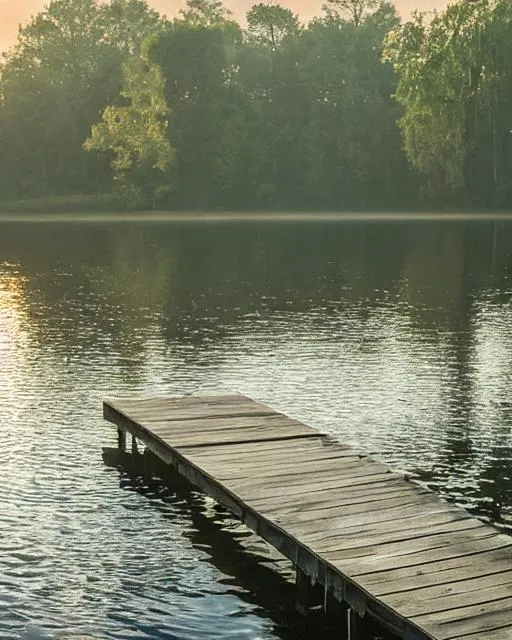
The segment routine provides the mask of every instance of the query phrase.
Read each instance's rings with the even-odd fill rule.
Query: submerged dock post
[[[125,452],[126,450],[126,431],[119,427],[117,430],[117,437],[118,447],[120,451]]]
[[[363,630],[364,624],[363,619],[352,608],[348,608],[347,611],[348,636],[348,640],[364,640]]]
[[[322,586],[318,584],[312,584],[311,578],[298,567],[296,569],[296,607],[299,612],[304,615],[308,613],[311,609],[323,607],[324,603],[324,590]]]

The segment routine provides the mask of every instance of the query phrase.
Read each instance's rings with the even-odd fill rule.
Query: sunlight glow
[[[23,318],[23,295],[26,282],[26,278],[16,272],[16,266],[8,263],[0,263],[0,367],[6,372],[7,359],[10,351],[16,339],[20,332]],[[0,372],[0,378],[4,376]]]

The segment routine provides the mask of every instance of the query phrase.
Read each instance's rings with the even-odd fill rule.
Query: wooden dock
[[[107,401],[104,405],[104,417],[118,427],[119,447],[126,447],[126,433],[132,433],[135,451],[137,440],[165,463],[173,466],[183,477],[221,503],[294,563],[300,578],[320,585],[359,617],[370,616],[405,640],[512,640],[512,539],[384,466],[305,425],[241,395]]]

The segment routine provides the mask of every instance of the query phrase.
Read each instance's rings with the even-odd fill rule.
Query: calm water
[[[512,222],[279,223],[275,222],[132,223],[0,223],[0,410],[2,418],[0,539],[0,638],[49,638],[67,629],[111,639],[256,640],[308,637],[308,632],[272,591],[273,571],[265,578],[267,562],[251,562],[235,548],[243,535],[232,522],[205,518],[212,505],[195,497],[191,501],[159,486],[147,488],[102,463],[100,448],[114,444],[114,432],[101,418],[101,398],[108,395],[240,391],[327,431],[393,465],[411,471],[445,497],[512,532]],[[265,553],[265,545],[247,541],[254,554]]]

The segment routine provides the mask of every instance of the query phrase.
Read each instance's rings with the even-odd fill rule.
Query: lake
[[[67,630],[110,639],[249,640],[325,637],[291,612],[283,584],[287,569],[210,502],[141,481],[102,463],[102,447],[115,444],[115,430],[102,420],[101,398],[120,395],[240,392],[317,427],[399,469],[410,471],[437,493],[508,532],[512,532],[512,221],[472,220],[277,220],[253,217],[249,220],[123,219],[42,222],[0,221],[0,409],[2,417],[0,539],[0,636],[5,640],[52,637]]]

